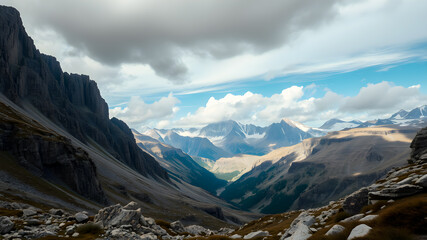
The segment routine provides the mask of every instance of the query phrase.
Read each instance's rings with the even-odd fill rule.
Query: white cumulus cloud
[[[370,84],[360,89],[359,93],[355,96],[343,96],[327,89],[323,97],[305,97],[310,95],[314,87],[293,86],[269,97],[250,92],[240,95],[227,94],[225,97],[218,99],[211,97],[206,104],[193,113],[189,113],[173,123],[176,126],[187,127],[202,126],[211,123],[226,120],[235,120],[244,123],[251,123],[265,126],[285,118],[303,122],[313,126],[316,126],[331,118],[337,118],[367,120],[383,117],[387,117],[396,111],[403,108],[408,110],[423,105],[427,100],[427,96],[422,94],[417,87],[408,87],[396,86],[390,82],[382,82],[377,84]]]
[[[110,109],[110,117],[115,117],[120,119],[124,121],[132,127],[139,127],[142,125],[152,125],[158,123],[160,127],[164,127],[166,122],[168,124],[168,119],[172,118],[175,113],[180,109],[176,106],[179,102],[178,98],[174,97],[171,92],[167,97],[163,97],[159,100],[153,103],[149,104],[143,101],[140,97],[136,96],[132,97],[125,108],[117,107]]]

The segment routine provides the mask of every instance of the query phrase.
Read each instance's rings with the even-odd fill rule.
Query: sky
[[[59,60],[64,71],[89,75],[96,82],[110,108],[110,116],[120,118],[133,128],[141,129],[145,126],[159,128],[188,127],[200,127],[210,123],[229,119],[264,126],[288,118],[315,127],[332,118],[367,120],[384,118],[401,109],[409,110],[427,103],[427,1],[411,0],[176,0],[31,0],[3,0],[2,4],[15,7],[20,11],[25,28],[41,52],[54,56]]]

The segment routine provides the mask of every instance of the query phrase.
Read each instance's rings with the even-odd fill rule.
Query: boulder
[[[371,221],[378,217],[378,215],[368,215],[364,217],[359,220],[361,222]]]
[[[74,217],[78,223],[81,223],[87,221],[89,218],[85,213],[81,212],[77,213],[74,216]]]
[[[372,228],[364,224],[359,224],[361,225],[356,226],[351,232],[347,240],[352,240],[352,239],[366,236]]]
[[[362,214],[357,214],[355,215],[354,215],[345,219],[339,222],[347,223],[346,222],[356,221],[361,219],[361,217],[362,219],[364,215]]]
[[[6,234],[10,232],[13,228],[14,227],[14,223],[9,219],[9,217],[4,216],[0,216],[0,234]]]
[[[172,222],[170,225],[172,230],[178,233],[185,232],[185,229],[183,224],[179,221],[174,221],[176,222]]]
[[[325,235],[328,236],[335,235],[340,233],[346,229],[342,226],[337,224],[335,225],[330,229],[328,231]]]
[[[363,207],[368,205],[369,203],[369,198],[368,194],[369,192],[367,188],[361,188],[361,189],[346,197],[343,203],[343,210],[351,214],[356,214],[360,212]]]
[[[62,216],[64,213],[64,211],[60,209],[50,209],[49,212],[51,215]]]
[[[158,239],[157,236],[152,233],[146,233],[148,234],[144,234],[140,236],[141,240],[156,240]]]
[[[302,222],[300,222],[295,226],[296,228],[294,232],[291,236],[282,239],[287,240],[305,240],[311,237],[312,236],[310,228]]]
[[[419,131],[411,143],[410,147],[412,148],[411,155],[411,159],[410,157],[409,163],[422,163],[427,161],[427,126]]]
[[[185,231],[193,235],[199,235],[203,234],[207,235],[211,235],[213,233],[210,230],[198,225],[191,225],[186,227],[185,226]]]
[[[31,209],[23,209],[23,216],[26,217],[33,216],[37,214],[37,212],[35,210]]]
[[[125,207],[124,205],[123,209],[128,210],[136,210],[140,207],[138,207],[138,203],[137,203],[133,201],[129,202]]]
[[[236,230],[229,228],[220,228],[217,233],[219,235],[229,235]]]
[[[144,224],[145,220],[141,213],[141,209],[133,210],[126,210],[119,204],[116,205],[111,206],[101,209],[95,216],[94,221],[99,223],[105,227],[118,227],[124,225],[131,225],[134,230],[136,230],[140,224]]]
[[[286,239],[291,236],[300,228],[303,228],[298,224],[300,223],[308,227],[307,228],[307,229],[315,223],[315,219],[313,216],[306,212],[302,212],[297,218],[295,218],[291,224],[289,229],[282,235],[281,240]],[[306,229],[303,229],[299,231],[302,231]]]
[[[379,191],[373,192],[369,192],[369,195],[370,199],[393,199],[410,196],[422,192],[423,188],[419,186],[409,184],[405,184],[403,185],[388,187],[387,187]]]
[[[415,182],[415,184],[424,188],[427,188],[427,174],[424,175]]]
[[[267,231],[255,231],[257,232],[252,232],[244,236],[243,239],[250,239],[258,237],[264,237],[269,236],[269,232]]]

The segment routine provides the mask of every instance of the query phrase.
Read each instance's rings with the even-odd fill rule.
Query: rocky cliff
[[[425,127],[418,132],[416,136],[413,140],[410,147],[411,147],[412,151],[411,152],[409,163],[423,162],[427,162],[427,127]]]
[[[126,124],[116,119],[110,120],[108,114],[108,106],[101,96],[96,83],[87,76],[81,75],[64,73],[61,68],[59,62],[53,57],[42,54],[36,49],[32,40],[26,33],[17,10],[9,7],[0,6],[0,92],[17,104],[25,108],[29,105],[35,108],[54,123],[63,128],[85,144],[94,141],[116,158],[145,176],[149,175],[156,178],[169,179],[166,171],[150,156],[138,148],[129,129]]]
[[[108,203],[97,177],[96,168],[93,162],[85,151],[72,145],[70,140],[42,126],[31,119],[24,116],[5,104],[0,103],[0,151],[9,153],[21,165],[27,168],[36,175],[49,180],[54,183],[68,186],[69,188],[83,196],[103,204]]]

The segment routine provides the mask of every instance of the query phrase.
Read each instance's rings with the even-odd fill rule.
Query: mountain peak
[[[284,122],[292,127],[298,128],[299,129],[305,132],[309,131],[311,128],[299,122],[295,121],[292,120],[287,118],[283,118],[282,121],[283,122]]]

